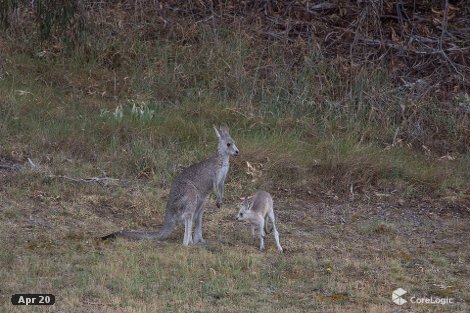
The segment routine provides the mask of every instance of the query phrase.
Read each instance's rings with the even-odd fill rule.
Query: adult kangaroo
[[[161,230],[152,232],[142,231],[121,231],[113,233],[101,238],[106,239],[118,237],[123,237],[137,239],[154,239],[163,240],[169,238],[177,223],[184,224],[185,229],[183,241],[183,245],[187,246],[194,243],[200,243],[204,242],[202,234],[202,220],[205,203],[212,189],[216,196],[216,204],[219,209],[223,201],[224,189],[224,183],[229,167],[229,162],[230,156],[237,156],[239,151],[229,133],[228,126],[222,126],[218,128],[213,126],[218,140],[217,152],[210,158],[190,166],[182,171],[175,179],[172,186],[167,203],[164,221],[164,225]],[[192,232],[193,226],[193,221],[195,225],[194,240]]]

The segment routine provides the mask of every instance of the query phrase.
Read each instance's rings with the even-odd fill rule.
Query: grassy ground
[[[60,180],[46,181],[41,176],[26,172],[3,175],[1,226],[1,312],[24,312],[24,308],[14,307],[8,302],[11,294],[23,292],[45,292],[57,295],[56,305],[50,309],[28,307],[27,311],[78,312],[138,312],[173,311],[210,312],[221,311],[234,312],[249,311],[272,312],[393,312],[468,312],[470,300],[468,251],[470,230],[467,222],[468,214],[424,202],[391,205],[388,199],[394,195],[378,194],[371,202],[334,200],[334,195],[319,194],[299,196],[285,191],[274,191],[281,242],[287,252],[281,255],[276,251],[273,238],[268,236],[266,253],[258,251],[246,225],[235,222],[237,181],[232,180],[227,184],[227,204],[219,211],[211,201],[205,216],[204,232],[209,245],[183,248],[181,227],[168,242],[100,242],[93,238],[120,228],[147,229],[161,225],[167,191],[147,182],[136,182],[126,187],[110,185],[76,184]],[[406,305],[400,308],[391,302],[391,292],[400,286],[413,295],[455,298],[456,305]]]
[[[399,147],[385,150],[372,146],[329,140],[313,144],[304,141],[295,130],[283,132],[268,129],[233,126],[233,135],[243,155],[234,160],[227,186],[226,204],[219,211],[211,201],[205,214],[204,231],[210,245],[185,248],[181,246],[182,228],[167,242],[130,242],[121,240],[111,243],[96,242],[96,237],[121,228],[136,229],[154,229],[161,225],[165,203],[172,177],[184,166],[207,155],[214,149],[215,139],[210,126],[211,116],[201,106],[161,110],[159,117],[149,122],[138,122],[127,116],[132,110],[124,110],[123,121],[118,122],[97,110],[86,116],[49,110],[34,117],[26,108],[23,115],[10,116],[2,154],[3,164],[24,165],[21,171],[4,170],[0,173],[2,198],[1,223],[1,311],[6,312],[23,312],[24,308],[14,307],[8,302],[11,294],[22,292],[48,292],[58,296],[54,308],[27,308],[32,311],[83,312],[227,311],[296,312],[391,312],[399,309],[404,312],[466,312],[470,301],[468,244],[470,231],[464,206],[466,194],[458,189],[442,201],[426,194],[428,189],[446,192],[443,182],[466,186],[465,172],[457,173],[466,160],[434,161]],[[272,237],[267,239],[267,252],[259,252],[246,226],[235,222],[238,198],[245,190],[252,191],[257,188],[267,189],[274,194],[282,245],[287,250],[284,255],[277,254]],[[400,308],[390,302],[391,291],[401,286],[412,295],[451,297],[457,302],[453,306],[407,305]],[[74,183],[53,175],[66,175],[77,178],[103,175],[123,179],[119,182],[91,183]],[[209,111],[230,119],[235,112],[216,106]],[[21,100],[30,95],[14,96],[19,108],[35,103]],[[39,116],[46,119],[27,128],[20,123],[29,123]],[[38,168],[30,169],[25,160],[29,156]],[[81,110],[79,105],[64,110]],[[96,142],[107,142],[108,146],[92,144]],[[183,118],[195,113],[189,122]]]
[[[5,312],[153,312],[172,311],[211,312],[470,312],[469,217],[470,158],[463,152],[468,128],[466,116],[440,114],[436,102],[417,100],[393,89],[383,70],[364,68],[345,78],[322,62],[321,53],[305,56],[303,66],[292,68],[274,44],[261,51],[240,38],[221,31],[214,40],[207,31],[194,35],[200,43],[163,42],[155,47],[141,43],[125,47],[105,42],[96,43],[100,53],[64,55],[51,49],[36,51],[21,41],[1,45],[7,56],[0,66],[0,164],[5,165],[0,171],[0,311]],[[226,187],[226,201],[219,211],[211,200],[207,207],[203,229],[208,245],[183,248],[180,228],[168,242],[97,242],[94,238],[118,229],[152,229],[160,227],[171,182],[180,169],[211,154],[216,144],[211,124],[228,123],[242,155],[233,161]],[[259,252],[245,225],[234,222],[239,196],[261,188],[273,193],[284,255],[277,254],[272,237],[267,239],[267,252]],[[402,308],[391,302],[391,292],[401,286],[411,295],[453,297],[456,304],[443,306],[405,304]],[[54,293],[58,300],[52,308],[15,308],[8,302],[12,293]],[[106,176],[121,179],[99,183],[75,183],[61,176],[80,178]],[[106,53],[113,49],[113,59]]]

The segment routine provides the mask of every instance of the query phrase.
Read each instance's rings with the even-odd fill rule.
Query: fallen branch
[[[102,176],[87,178],[74,178],[69,176],[63,175],[49,175],[46,177],[51,178],[59,178],[68,180],[73,182],[82,183],[97,183],[105,181],[120,181],[120,179],[107,177],[106,176]]]
[[[406,52],[413,53],[419,55],[436,55],[441,56],[444,60],[444,62],[449,64],[454,70],[459,75],[463,78],[466,76],[460,71],[460,69],[466,72],[470,71],[470,67],[457,63],[451,60],[447,55],[446,51],[455,52],[455,51],[459,52],[463,52],[463,50],[467,49],[466,47],[462,48],[453,48],[441,50],[439,49],[432,49],[427,51],[411,49],[388,42],[378,40],[370,39],[360,39],[367,45],[384,46],[401,51]]]
[[[324,2],[321,3],[317,4],[309,7],[307,4],[307,8],[305,10],[310,13],[318,13],[312,11],[319,11],[335,9],[339,6],[336,3]]]
[[[403,46],[386,41],[379,40],[375,39],[364,39],[362,38],[358,40],[360,40],[366,44],[366,45],[379,46],[385,46],[393,49],[416,54],[425,55],[435,55],[441,53],[441,51],[437,49],[430,50],[428,51],[411,49]]]
[[[438,45],[440,54],[444,59],[446,61],[447,61],[454,70],[456,72],[462,77],[462,80],[465,80],[465,75],[459,71],[458,66],[459,64],[454,63],[448,56],[444,50],[443,47],[444,36],[447,32],[448,25],[448,21],[449,1],[447,0],[445,2],[443,21],[442,24],[442,30]]]
[[[119,179],[105,176],[98,176],[87,178],[76,178],[64,175],[56,175],[50,174],[45,176],[48,178],[58,178],[67,180],[78,183],[100,183],[108,181],[119,182],[123,180]],[[25,165],[16,164],[14,165],[0,164],[0,169],[11,171],[17,171],[27,167],[25,163]],[[36,164],[28,157],[27,163],[32,170],[36,170],[42,168]],[[40,171],[45,174],[48,173],[44,170]]]
[[[17,171],[25,167],[23,166],[25,165],[18,164],[10,165],[4,164],[0,164],[0,169],[2,169],[12,171]],[[29,166],[33,169],[37,168],[37,165],[33,163],[33,161],[29,158],[27,159]]]
[[[4,164],[0,164],[0,169],[3,169],[13,171],[18,170],[21,168],[18,166],[12,166]]]

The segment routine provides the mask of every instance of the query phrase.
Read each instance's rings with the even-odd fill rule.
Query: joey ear
[[[214,124],[213,127],[217,137],[218,138],[220,139],[221,137],[220,130],[218,129],[217,128]]]
[[[243,199],[245,205],[248,205],[248,200],[249,198],[247,194],[246,193]]]

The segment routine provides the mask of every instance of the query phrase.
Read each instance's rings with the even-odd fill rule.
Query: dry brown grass
[[[21,308],[9,305],[10,294],[22,292],[50,292],[58,297],[52,312],[118,312],[191,311],[215,312],[220,310],[236,312],[257,310],[261,312],[389,312],[399,308],[390,301],[391,291],[398,287],[408,290],[410,294],[454,298],[457,304],[450,306],[405,305],[402,310],[418,312],[464,312],[470,301],[468,255],[468,225],[463,221],[468,215],[432,205],[406,203],[401,208],[384,202],[343,201],[320,195],[314,201],[273,191],[281,241],[287,253],[281,255],[276,252],[273,237],[266,237],[267,252],[260,252],[245,225],[235,222],[238,182],[233,179],[228,183],[226,204],[219,211],[211,201],[205,214],[204,233],[209,245],[185,248],[181,245],[182,229],[178,229],[168,242],[99,242],[93,238],[122,227],[138,229],[156,228],[160,225],[167,191],[135,181],[132,187],[81,186],[63,181],[54,181],[45,185],[40,177],[14,173],[2,178],[9,182],[2,189],[4,199],[0,225],[3,250],[1,254],[2,310],[6,312],[23,312]]]

